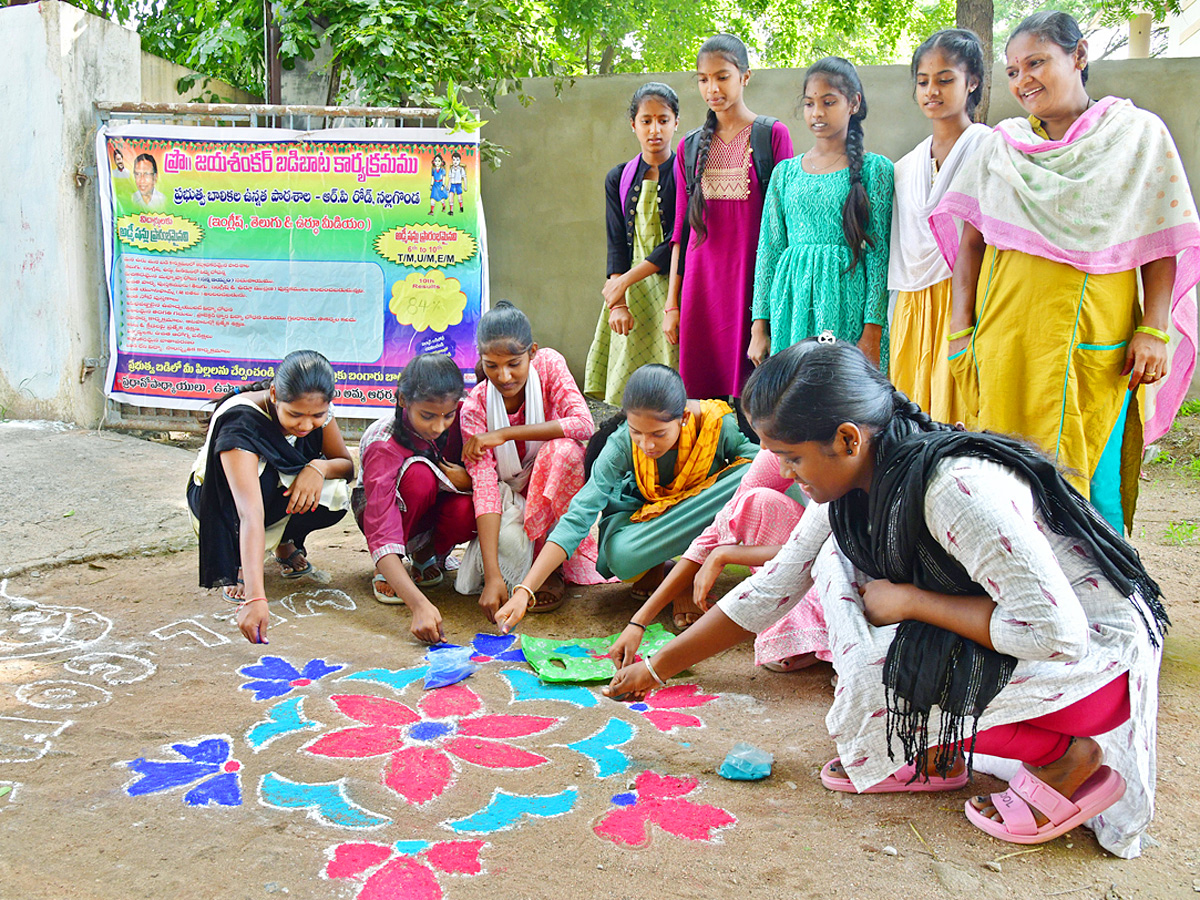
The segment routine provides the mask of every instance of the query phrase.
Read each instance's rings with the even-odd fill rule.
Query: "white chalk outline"
[[[64,730],[74,724],[73,720],[56,721],[52,720],[41,720],[12,716],[0,716],[0,722],[10,721],[36,725],[55,726],[53,730],[29,731],[19,736],[25,740],[44,744],[34,757],[18,759],[5,757],[0,757],[0,763],[21,763],[37,761],[44,757],[52,745],[52,739],[59,737]]]
[[[74,651],[87,647],[100,641],[107,637],[113,626],[112,620],[91,609],[80,607],[45,604],[22,597],[7,593],[8,579],[0,579],[0,599],[29,603],[33,606],[26,610],[16,609],[10,618],[18,624],[22,624],[15,618],[26,612],[44,611],[61,612],[66,616],[63,626],[59,631],[60,636],[72,627],[74,618],[89,615],[95,616],[103,627],[99,635],[82,640],[56,640],[52,646],[45,646],[45,642],[34,645],[45,648],[20,653],[20,648],[27,645],[20,642],[10,642],[3,639],[4,629],[0,629],[0,659],[21,659]],[[4,648],[4,644],[9,644],[13,649]]]
[[[160,627],[150,632],[150,635],[161,641],[167,641],[180,636],[188,636],[194,639],[206,648],[210,648],[231,643],[229,638],[211,629],[199,622],[194,618],[185,618]],[[189,625],[193,628],[184,628],[169,634],[161,634],[167,630],[182,625]],[[197,632],[202,632],[216,639],[210,642],[203,637]]]
[[[89,708],[105,704],[111,701],[112,693],[103,688],[89,683],[65,679],[45,679],[23,684],[15,690],[15,696],[20,702],[38,709],[71,711]],[[84,688],[100,693],[101,698],[80,702],[39,702],[31,698],[48,689],[53,690],[72,690],[76,694],[82,693],[73,688]],[[71,688],[60,687],[69,685]]]
[[[63,664],[66,670],[75,674],[93,676],[99,675],[107,685],[126,685],[136,683],[152,677],[157,671],[156,663],[135,655],[115,652],[95,651],[71,658]],[[116,677],[125,669],[111,661],[115,659],[131,661],[146,668],[142,673],[134,677]]]
[[[329,588],[321,588],[316,590],[302,591],[297,591],[283,598],[280,602],[282,606],[298,617],[304,618],[322,615],[322,613],[315,611],[313,607],[330,607],[343,610],[352,611],[357,609],[355,601],[347,594],[341,590]],[[296,607],[296,602],[302,599],[308,612],[301,612]],[[323,595],[330,595],[326,599]]]

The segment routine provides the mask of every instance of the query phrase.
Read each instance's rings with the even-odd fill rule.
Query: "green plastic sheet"
[[[620,635],[616,634],[605,637],[560,640],[536,638],[524,634],[521,639],[521,649],[527,661],[541,680],[548,683],[608,681],[616,674],[616,666],[610,658],[599,658],[610,649]],[[647,628],[638,651],[640,657],[651,656],[675,636],[664,629],[661,624],[655,623]]]

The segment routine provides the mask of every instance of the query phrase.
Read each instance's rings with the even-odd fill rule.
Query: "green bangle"
[[[958,332],[952,333],[947,335],[947,341],[951,342],[964,337],[970,336],[975,330],[975,326],[973,325]]]
[[[1144,333],[1160,339],[1165,343],[1169,343],[1170,339],[1170,335],[1166,332],[1155,328],[1143,325],[1136,328],[1134,332]]]

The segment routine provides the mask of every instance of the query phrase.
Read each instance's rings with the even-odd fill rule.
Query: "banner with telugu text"
[[[97,140],[110,319],[109,397],[143,407],[199,409],[228,388],[271,376],[278,361],[294,349],[316,349],[330,360],[336,373],[338,408],[372,418],[393,405],[397,374],[412,357],[423,352],[449,353],[474,383],[474,329],[486,301],[486,246],[479,186],[478,136],[431,128],[362,128],[307,132],[260,128],[127,125],[101,127]]]

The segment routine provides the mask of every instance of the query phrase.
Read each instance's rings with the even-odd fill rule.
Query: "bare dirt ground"
[[[823,790],[816,773],[834,751],[822,719],[833,694],[827,665],[785,675],[753,668],[751,647],[740,647],[677,679],[718,698],[680,711],[703,722],[662,733],[641,712],[592,694],[590,707],[556,698],[524,699],[501,673],[521,664],[489,661],[463,684],[482,700],[482,715],[532,715],[562,720],[543,732],[504,741],[548,760],[528,769],[492,768],[454,759],[454,778],[442,795],[418,807],[384,784],[390,751],[364,758],[331,758],[302,749],[316,738],[360,725],[329,701],[336,695],[371,695],[419,710],[423,685],[344,678],[378,668],[399,674],[420,664],[424,649],[408,635],[408,612],[372,600],[364,541],[350,522],[319,535],[310,548],[315,564],[334,574],[330,585],[267,580],[276,620],[268,647],[251,647],[237,633],[220,599],[197,588],[195,551],[97,561],[21,574],[6,581],[0,607],[0,900],[170,898],[499,898],[818,898],[1183,898],[1200,890],[1198,695],[1200,684],[1200,565],[1196,551],[1200,480],[1184,462],[1190,431],[1147,474],[1134,539],[1164,589],[1174,623],[1162,673],[1157,814],[1141,859],[1114,860],[1082,829],[1033,850],[994,841],[967,823],[960,808],[968,795],[999,789],[998,781],[979,775],[973,788],[942,795],[850,797]],[[681,801],[723,809],[737,822],[710,833],[713,811],[697,813],[700,840],[679,837],[651,823],[647,846],[621,848],[595,831],[643,770],[700,781]],[[563,611],[527,621],[526,633],[565,639],[618,632],[635,606],[620,585],[571,590]],[[496,788],[515,795],[557,797],[570,809],[552,817],[526,815],[505,831],[493,829],[504,820],[458,822],[487,807]],[[239,671],[271,654],[302,670],[313,659],[344,667],[327,675],[276,680],[284,695],[258,700]],[[725,781],[715,771],[732,744],[744,739],[775,754],[773,775],[757,784]],[[446,586],[435,591],[449,639],[462,644],[487,627],[473,602]],[[615,719],[635,731],[602,772],[590,757],[566,745],[594,736]],[[163,779],[186,764],[196,777],[169,789],[139,794],[139,770]],[[378,719],[374,735],[380,742],[401,732]],[[171,745],[194,753],[190,765]],[[467,861],[446,862],[460,848]],[[464,849],[448,841],[482,841]]]

